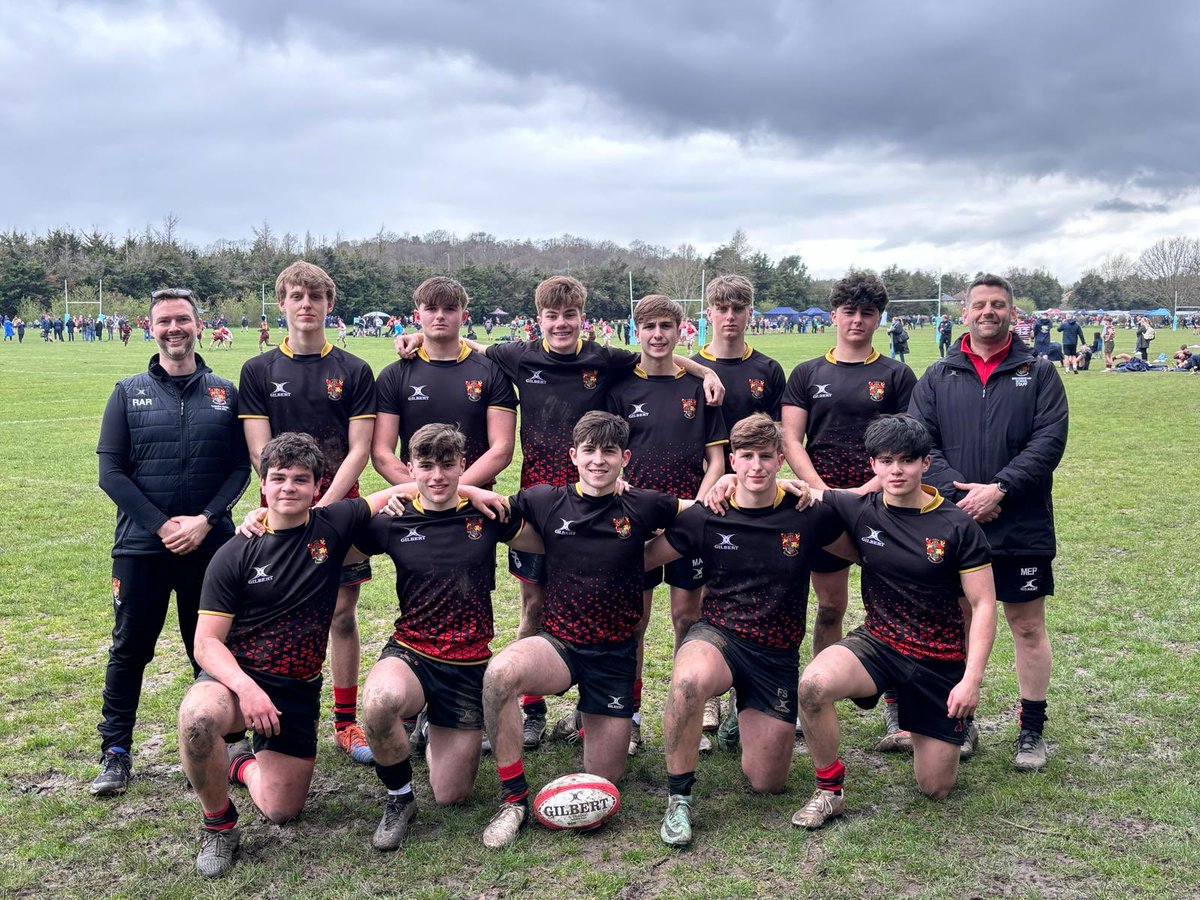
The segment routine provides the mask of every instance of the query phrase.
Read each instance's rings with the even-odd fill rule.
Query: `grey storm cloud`
[[[1092,208],[1098,212],[1133,213],[1164,213],[1170,210],[1169,204],[1160,202],[1137,202],[1119,198],[1113,198],[1096,203]]]
[[[710,130],[746,137],[769,133],[815,153],[847,146],[885,149],[901,158],[925,162],[966,162],[998,174],[1036,177],[1052,173],[1173,193],[1194,184],[1200,172],[1200,122],[1194,114],[1200,107],[1200,6],[1185,2],[1124,3],[1077,0],[995,3],[895,2],[836,3],[766,2],[524,2],[502,7],[452,0],[435,4],[329,3],[310,0],[211,0],[207,6],[250,41],[288,42],[300,36],[331,53],[361,53],[370,48],[389,53],[398,68],[413,53],[465,57],[508,78],[573,85],[602,97],[629,117],[629,126],[668,136]]]

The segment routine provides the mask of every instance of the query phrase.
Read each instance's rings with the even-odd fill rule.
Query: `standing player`
[[[397,484],[412,480],[408,464],[409,443],[418,429],[430,423],[454,423],[466,438],[464,484],[491,487],[498,475],[511,463],[515,441],[517,400],[510,380],[492,361],[463,342],[459,332],[467,317],[468,296],[461,283],[442,275],[422,282],[413,293],[416,320],[421,324],[423,341],[414,358],[395,361],[381,371],[377,385],[379,406],[372,444],[372,464],[389,483]]]
[[[658,492],[630,488],[618,496],[613,489],[623,466],[629,462],[627,422],[611,414],[595,411],[585,414],[575,427],[569,454],[579,481],[567,487],[540,485],[518,492],[513,510],[543,539],[548,588],[541,631],[507,645],[490,664],[484,680],[484,712],[502,789],[502,803],[483,834],[484,845],[494,849],[511,843],[529,819],[528,791],[522,760],[522,728],[515,700],[520,693],[561,694],[577,683],[584,732],[584,770],[617,782],[625,770],[629,740],[637,651],[636,631],[643,614],[644,542],[673,521],[682,502]]]
[[[678,303],[662,295],[648,295],[639,301],[634,311],[635,331],[641,350],[641,361],[633,375],[615,385],[608,399],[610,411],[628,420],[630,461],[625,470],[625,480],[633,487],[654,490],[687,500],[703,498],[724,472],[723,448],[728,441],[720,409],[706,407],[702,380],[685,373],[673,358],[684,310]],[[703,561],[698,557],[677,561],[666,568],[665,579],[670,586],[670,604],[677,651],[688,628],[699,616],[703,579]],[[640,707],[645,633],[655,586],[665,578],[662,569],[647,574],[642,620],[638,627],[638,666],[633,695],[634,710],[629,751],[632,756],[642,742]]]
[[[675,657],[664,719],[669,799],[659,836],[672,846],[685,846],[692,838],[692,797],[704,700],[734,687],[742,746],[742,767],[754,791],[777,793],[783,789],[790,767],[797,710],[795,692],[799,675],[798,648],[804,634],[811,560],[826,546],[853,556],[839,520],[826,508],[795,509],[775,480],[784,460],[779,425],[761,412],[739,422],[732,431],[730,461],[738,480],[729,511],[720,517],[699,504],[688,509],[647,548],[646,565],[700,557],[707,580],[700,621],[693,623]]]
[[[902,727],[912,733],[915,775],[919,791],[934,799],[944,799],[954,787],[967,718],[978,705],[980,686],[995,635],[995,597],[988,544],[979,526],[920,479],[930,466],[930,436],[921,424],[905,414],[878,418],[867,430],[863,441],[883,490],[861,496],[849,491],[814,491],[814,498],[838,512],[861,559],[865,623],[844,639],[822,651],[805,670],[800,683],[800,710],[817,785],[811,800],[793,816],[792,824],[814,830],[844,812],[843,782],[846,768],[838,757],[840,730],[834,702],[849,698],[862,708],[874,707],[883,691],[893,689],[900,695],[899,712]],[[965,597],[973,613],[968,632],[959,598]]]
[[[257,464],[263,448],[271,437],[286,431],[310,433],[322,448],[326,467],[318,482],[317,507],[358,495],[358,479],[368,460],[376,411],[375,381],[366,362],[326,342],[324,324],[335,303],[335,283],[323,269],[300,260],[283,269],[276,281],[277,304],[286,321],[288,334],[280,346],[267,354],[247,360],[239,377],[243,401],[241,413],[252,463]],[[331,634],[331,668],[333,680],[335,736],[338,746],[363,765],[372,761],[368,744],[356,720],[360,649],[356,610],[361,584],[371,578],[370,561],[355,551],[345,558]]]
[[[266,316],[264,314],[260,320],[258,343],[258,352],[261,353],[265,347],[268,348],[275,346],[270,341],[270,327]]]
[[[104,684],[101,756],[102,769],[90,787],[92,795],[109,796],[124,793],[132,773],[132,738],[145,668],[152,658],[174,590],[180,633],[189,659],[197,666],[193,646],[201,582],[214,552],[233,535],[229,511],[242,494],[250,477],[244,438],[238,420],[238,393],[231,382],[212,373],[195,351],[199,317],[189,290],[175,289],[154,292],[148,317],[159,349],[146,371],[117,383],[103,415],[98,446],[100,488],[117,504],[117,523],[112,553],[111,594],[115,619]]]
[[[228,782],[245,786],[258,809],[277,825],[294,818],[304,806],[315,763],[322,667],[340,582],[338,561],[349,551],[354,537],[393,491],[312,507],[327,463],[312,436],[286,432],[267,442],[258,461],[268,509],[265,535],[230,541],[216,554],[204,582],[196,635],[196,657],[203,670],[183,700],[178,717],[182,766],[201,803],[204,828],[196,867],[203,876],[216,877],[230,869],[239,844],[238,811],[229,796]],[[241,752],[229,761],[221,735],[246,727],[254,730],[253,752]]]
[[[785,456],[795,474],[814,488],[857,489],[860,494],[879,489],[863,444],[863,433],[875,416],[906,411],[916,379],[907,365],[881,355],[872,343],[889,298],[883,282],[868,273],[853,273],[835,283],[831,296],[832,318],[836,331],[835,346],[827,354],[797,365],[789,377],[783,399],[782,414]],[[848,601],[849,560],[819,553],[813,562],[812,583],[818,606],[813,633],[813,657],[842,638],[842,624]],[[893,697],[889,696],[884,708],[887,733],[876,749],[886,750],[906,747],[908,739],[897,726]]]
[[[1043,736],[1052,658],[1045,617],[1045,598],[1054,592],[1052,561],[1056,552],[1052,499],[1053,473],[1064,453],[1068,431],[1068,412],[1064,386],[1049,360],[1037,355],[1010,333],[1014,308],[1010,284],[998,275],[979,275],[968,289],[964,320],[968,332],[947,357],[927,369],[913,393],[909,411],[927,426],[934,441],[928,480],[983,526],[994,557],[996,592],[1013,636],[1021,708],[1014,766],[1023,772],[1044,768],[1047,755]],[[977,729],[971,726],[971,740],[977,740]]]
[[[542,484],[562,487],[578,478],[569,454],[574,426],[587,411],[606,409],[610,385],[631,373],[641,357],[623,349],[605,348],[580,338],[587,292],[582,282],[567,276],[554,276],[541,282],[534,293],[542,339],[482,346],[467,340],[463,343],[497,363],[520,392],[521,416],[520,435],[523,457],[521,477],[522,489]],[[509,553],[509,570],[521,583],[522,610],[518,638],[536,634],[541,626],[545,586],[545,566],[543,556],[514,550]],[[527,749],[538,746],[546,729],[546,704],[541,696],[526,696],[521,701],[525,713],[524,742]],[[676,363],[689,373],[704,379],[707,402],[720,405],[724,391],[716,375],[703,365],[678,357]],[[402,354],[412,354],[422,342],[419,333],[398,343]]]
[[[744,338],[752,316],[753,287],[747,278],[736,275],[723,275],[711,280],[705,288],[706,312],[712,331],[711,340],[692,359],[712,366],[727,392],[721,409],[727,433],[741,420],[755,413],[767,413],[775,422],[780,419],[785,380],[783,369],[776,360],[752,348]],[[713,697],[705,707],[704,731],[715,731],[721,718],[720,697]],[[704,749],[709,749],[709,739],[705,734],[700,741]]]

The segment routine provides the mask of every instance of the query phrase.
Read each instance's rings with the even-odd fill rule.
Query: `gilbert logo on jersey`
[[[882,381],[872,381],[868,382],[868,395],[872,401],[879,402],[884,398],[885,392],[885,383]]]
[[[465,521],[465,526],[467,537],[471,540],[478,540],[482,537],[483,531],[483,521],[482,517],[468,517]]]
[[[323,537],[307,545],[311,557],[316,564],[322,564],[327,561],[329,556],[327,544]]]
[[[791,557],[795,557],[798,553],[800,546],[800,534],[793,532],[791,533],[781,533],[781,548],[784,555]]]
[[[751,396],[755,399],[760,399],[763,397],[765,389],[765,381],[762,379],[748,379],[748,383]]]
[[[927,558],[933,563],[939,563],[943,561],[945,553],[945,540],[938,538],[926,538],[925,543]]]
[[[465,383],[466,395],[468,399],[473,402],[481,400],[483,383],[482,380],[467,380]]]
[[[615,518],[613,520],[614,527],[619,538],[624,539],[628,539],[631,535],[631,524],[629,519],[626,515],[625,517]]]
[[[694,419],[696,412],[696,399],[681,399],[682,408],[684,417],[688,419]]]
[[[336,401],[341,399],[343,395],[343,391],[344,379],[338,378],[337,379],[327,378],[326,381],[327,395],[330,400]]]
[[[595,389],[598,384],[598,370],[594,369],[584,369],[582,372],[582,382],[585,388],[589,390]]]

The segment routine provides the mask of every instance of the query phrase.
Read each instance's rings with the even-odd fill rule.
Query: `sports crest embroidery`
[[[943,561],[945,553],[945,540],[937,538],[926,538],[925,541],[926,550],[928,559],[934,563],[939,563]]]
[[[628,539],[631,535],[631,524],[629,518],[627,517],[614,518],[613,522],[616,532],[621,539]]]
[[[868,395],[872,401],[879,402],[884,398],[885,390],[885,383],[882,381],[872,381],[868,382]]]
[[[752,397],[756,399],[760,399],[763,397],[765,389],[765,381],[762,379],[748,379],[749,388]]]
[[[310,555],[315,563],[319,565],[325,562],[328,558],[329,554],[325,538],[321,538],[307,545]]]
[[[483,531],[483,521],[482,517],[468,517],[465,521],[465,525],[467,537],[471,540],[478,540],[482,537]]]
[[[1019,377],[1029,376],[1032,367],[1027,363],[1023,363],[1016,369],[1014,374]]]
[[[335,401],[341,399],[343,395],[343,391],[344,379],[334,379],[326,378],[327,394],[328,398]]]
[[[214,407],[219,406],[223,406],[227,404],[227,392],[225,388],[221,387],[209,387],[207,390]]]
[[[694,419],[696,412],[696,400],[694,399],[681,399],[682,407],[685,418],[690,419]]]
[[[481,400],[483,383],[482,380],[467,380],[465,383],[466,394],[468,399],[473,402]]]
[[[789,557],[793,557],[797,555],[800,547],[800,533],[791,532],[789,533],[781,533],[781,547],[783,554]]]
[[[594,369],[584,369],[582,372],[582,379],[584,387],[589,390],[595,389],[598,384],[598,370]]]

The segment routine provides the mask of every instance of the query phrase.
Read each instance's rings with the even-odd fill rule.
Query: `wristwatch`
[[[1001,479],[994,479],[992,483],[996,485],[1002,494],[1006,495],[1009,491],[1009,486],[1007,482]]]
[[[210,527],[215,527],[215,526],[221,517],[220,513],[216,513],[206,509],[202,511],[202,513]]]

